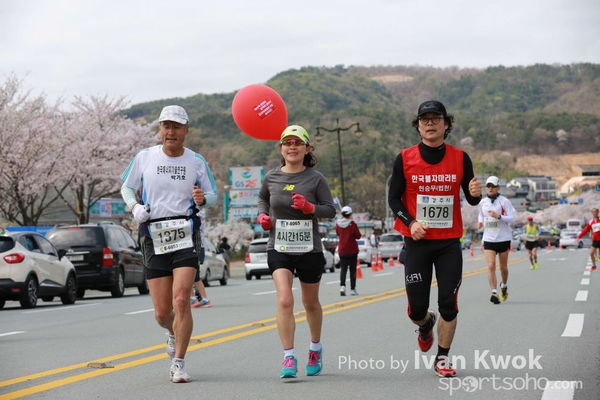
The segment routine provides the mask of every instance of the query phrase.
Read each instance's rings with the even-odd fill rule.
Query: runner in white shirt
[[[484,229],[483,240],[483,246],[488,267],[488,280],[492,293],[490,301],[495,304],[499,304],[500,300],[506,301],[508,297],[507,281],[508,279],[508,267],[507,265],[512,236],[512,230],[509,224],[514,222],[515,209],[511,202],[505,197],[499,194],[500,187],[498,177],[494,176],[490,176],[486,182],[486,189],[487,197],[483,198],[479,204],[478,229]],[[499,264],[502,281],[500,285],[500,298],[498,295],[497,289],[496,266],[496,254],[498,254]]]
[[[201,247],[199,229],[202,223],[197,215],[198,207],[213,205],[217,199],[217,187],[211,172],[203,157],[183,146],[188,130],[188,115],[181,106],[172,105],[163,108],[159,118],[162,144],[142,150],[136,155],[122,175],[123,184],[121,191],[123,198],[139,224],[146,275],[155,311],[155,318],[159,325],[167,330],[168,337],[166,351],[172,359],[170,378],[173,383],[188,382],[191,377],[184,371],[184,360],[193,326],[189,295],[198,267],[199,252]],[[141,199],[136,198],[136,192],[141,192]]]

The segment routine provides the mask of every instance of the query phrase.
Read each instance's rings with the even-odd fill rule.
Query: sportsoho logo
[[[512,391],[546,390],[546,389],[569,390],[582,389],[583,385],[582,381],[550,381],[544,377],[535,378],[526,373],[524,377],[499,377],[494,374],[490,377],[479,377],[469,376],[462,378],[440,378],[440,389],[449,391],[450,397],[457,392],[465,392],[472,393],[481,390],[487,390],[491,389],[495,391],[501,390]]]

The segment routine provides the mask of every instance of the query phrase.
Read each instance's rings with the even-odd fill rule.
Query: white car
[[[360,262],[360,264],[366,264],[370,267],[371,261],[371,256],[373,249],[368,240],[362,238],[356,240],[359,248],[358,259]],[[336,247],[334,255],[335,268],[339,268],[340,266],[339,247]]]
[[[335,270],[334,255],[329,251],[324,248],[323,249],[323,253],[325,261],[324,268],[324,272],[335,272]]]
[[[578,231],[564,230],[560,233],[559,246],[563,248],[567,248],[571,247],[576,248],[591,247],[591,242],[592,244],[591,238],[587,235],[580,239],[576,239],[579,233]]]
[[[74,304],[77,297],[77,278],[74,266],[65,256],[66,250],[57,250],[43,235],[33,232],[11,232],[0,236],[0,309],[4,307],[6,301],[19,301],[22,308],[35,308],[39,297],[45,301],[52,301],[55,296],[59,296],[63,304]]]
[[[251,280],[254,275],[258,280],[264,275],[272,275],[268,267],[267,256],[267,246],[268,238],[259,238],[251,241],[245,257],[245,275],[247,280]],[[327,250],[323,246],[323,253],[325,261],[324,268],[324,272],[328,271],[335,272],[334,256]]]
[[[264,275],[271,275],[267,262],[267,246],[268,238],[261,238],[252,240],[245,256],[245,275],[247,280],[251,280],[254,275],[258,280]]]
[[[515,251],[520,251],[523,246],[523,242],[522,237],[520,234],[516,233],[514,233],[512,238],[511,241],[511,248]]]
[[[205,258],[204,262],[200,268],[200,278],[206,287],[210,286],[210,281],[219,281],[220,285],[227,285],[228,281],[227,265],[225,260],[221,254],[218,254],[213,244],[208,240],[204,240]]]

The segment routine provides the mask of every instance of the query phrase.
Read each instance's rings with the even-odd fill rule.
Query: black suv
[[[46,234],[46,238],[59,250],[67,250],[66,256],[73,264],[76,270],[78,282],[77,297],[82,298],[86,289],[105,291],[110,291],[113,297],[122,297],[126,287],[137,287],[140,294],[148,294],[149,290],[145,274],[141,250],[132,237],[128,230],[112,223],[72,225],[56,227]]]

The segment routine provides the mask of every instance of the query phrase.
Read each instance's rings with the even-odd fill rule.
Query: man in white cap
[[[511,202],[505,197],[499,194],[500,188],[499,178],[495,176],[489,176],[485,185],[487,196],[479,204],[478,229],[484,229],[483,240],[483,246],[488,267],[488,280],[492,293],[490,301],[495,304],[500,304],[500,300],[506,301],[508,297],[508,290],[507,286],[508,274],[508,259],[512,235],[512,230],[509,224],[515,221],[515,209]],[[498,254],[501,275],[500,296],[497,291],[496,264],[496,254]]]
[[[141,150],[135,157],[121,176],[123,183],[121,190],[124,201],[131,210],[135,219],[140,225],[141,243],[144,255],[145,271],[155,311],[155,318],[159,325],[167,330],[168,337],[166,351],[171,358],[170,379],[173,383],[187,382],[191,379],[184,369],[184,360],[193,327],[189,296],[198,267],[199,252],[201,247],[200,219],[197,214],[201,208],[213,205],[217,200],[217,187],[211,171],[203,157],[183,146],[188,132],[188,115],[181,106],[171,105],[163,108],[159,118],[162,144]],[[136,191],[141,193],[140,199],[136,198]]]

